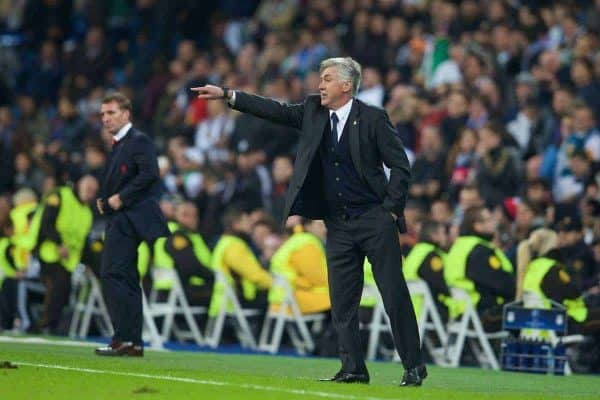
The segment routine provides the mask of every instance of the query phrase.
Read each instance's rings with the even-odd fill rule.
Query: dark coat
[[[105,213],[109,215],[122,213],[130,221],[139,237],[146,241],[153,242],[156,238],[170,234],[166,222],[158,203],[161,192],[156,150],[152,140],[146,135],[132,127],[123,139],[115,145],[108,162],[101,188],[101,197],[103,201]],[[119,192],[123,205],[121,209],[116,211],[111,209],[108,205],[108,198]]]
[[[301,130],[293,176],[287,192],[283,217],[284,222],[288,215],[299,215],[312,219],[322,219],[326,216],[327,208],[323,191],[322,172],[318,149],[326,126],[329,120],[329,110],[321,105],[319,95],[308,96],[302,104],[286,104],[236,90],[234,109]],[[399,216],[398,225],[401,231],[406,230],[403,215],[410,178],[410,166],[401,141],[384,110],[366,104],[355,98],[347,122],[350,144],[351,158],[358,174],[380,199],[383,207]],[[383,163],[391,169],[390,180],[385,177]]]

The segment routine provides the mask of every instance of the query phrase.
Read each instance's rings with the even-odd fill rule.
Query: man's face
[[[526,204],[519,204],[517,207],[516,219],[515,220],[517,226],[522,228],[528,227],[532,224],[535,217],[533,210]]]
[[[573,120],[575,128],[578,132],[586,132],[594,126],[594,118],[590,109],[582,108],[575,111]]]
[[[321,105],[330,109],[337,109],[345,104],[351,97],[352,85],[350,81],[341,81],[336,67],[328,67],[322,71],[320,78],[319,89],[321,97]]]
[[[128,110],[124,110],[120,108],[117,102],[113,101],[108,103],[103,103],[101,106],[101,112],[102,123],[105,130],[114,135],[125,125],[130,121],[130,114]]]
[[[176,210],[176,218],[177,222],[185,228],[193,231],[197,230],[198,226],[198,214],[196,208],[188,204],[184,204],[179,206]]]
[[[489,210],[485,209],[481,212],[478,220],[475,224],[475,229],[478,233],[487,234],[493,234],[496,232],[498,225],[497,221],[492,215]]]
[[[480,206],[483,202],[477,190],[471,189],[464,189],[460,191],[459,199],[459,203],[461,207],[465,210],[471,207]]]
[[[80,200],[85,203],[89,203],[95,198],[98,191],[99,187],[97,180],[93,177],[88,175],[80,179],[79,185],[78,192]]]
[[[432,238],[435,242],[440,248],[445,249],[448,247],[448,233],[445,227],[441,226],[440,226],[436,232],[432,235]]]

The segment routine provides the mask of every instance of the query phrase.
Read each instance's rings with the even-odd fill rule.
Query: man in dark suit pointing
[[[101,196],[97,201],[97,206],[100,213],[108,216],[105,243],[102,259],[101,277],[103,293],[114,330],[114,335],[110,345],[96,349],[96,354],[107,356],[143,356],[142,329],[143,320],[142,311],[142,296],[137,265],[137,249],[141,241],[153,242],[159,237],[169,235],[166,223],[158,204],[161,190],[160,185],[156,151],[153,142],[147,135],[133,128],[131,121],[132,104],[127,97],[120,93],[111,93],[104,98],[101,107],[102,126],[112,135],[112,148],[101,189]]]
[[[328,230],[326,246],[332,317],[340,342],[341,371],[327,381],[369,383],[369,377],[360,346],[358,310],[363,284],[363,263],[365,256],[369,259],[390,320],[394,339],[405,368],[400,386],[419,386],[428,373],[423,363],[416,320],[406,283],[402,275],[401,264],[402,255],[398,239],[398,229],[405,230],[403,213],[410,177],[410,167],[402,144],[385,111],[368,105],[354,98],[360,84],[361,66],[350,58],[332,58],[322,62],[320,68],[320,95],[308,96],[303,103],[290,105],[238,91],[210,85],[193,88],[201,99],[226,99],[234,109],[301,130],[294,173],[286,199],[284,217],[294,214],[313,219],[324,219]],[[388,181],[383,169],[383,162],[392,170]]]

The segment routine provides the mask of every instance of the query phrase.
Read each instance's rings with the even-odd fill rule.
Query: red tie
[[[113,136],[111,144],[114,148],[114,146],[117,142],[117,141]]]

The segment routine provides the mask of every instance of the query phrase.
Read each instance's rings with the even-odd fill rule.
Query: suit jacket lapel
[[[316,133],[314,134],[309,148],[312,155],[320,145],[325,128],[326,125],[329,121],[329,111],[324,107],[320,107],[319,111],[315,117],[314,128]]]
[[[119,143],[116,149],[113,149],[113,153],[111,155],[110,161],[109,168],[106,175],[106,181],[109,181],[113,172],[115,168],[118,163],[117,160],[122,150],[126,143],[132,135],[133,126],[129,130],[125,136],[121,139],[121,143]]]
[[[348,126],[349,141],[351,157],[354,165],[360,177],[362,178],[363,174],[360,153],[360,145],[359,136],[360,132],[359,128],[360,124],[360,120],[359,105],[358,100],[354,99],[350,113],[346,122]]]

